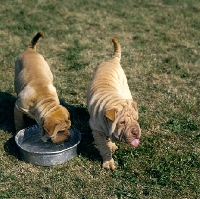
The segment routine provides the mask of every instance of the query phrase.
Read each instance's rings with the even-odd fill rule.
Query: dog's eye
[[[124,125],[125,123],[125,121],[120,121],[120,125]]]
[[[62,134],[66,131],[62,130],[64,131],[58,131],[57,135],[58,134]]]

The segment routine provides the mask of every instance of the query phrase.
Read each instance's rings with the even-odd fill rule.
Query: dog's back
[[[114,54],[111,60],[105,62],[100,65],[96,70],[93,78],[91,82],[88,87],[87,93],[87,97],[88,103],[95,94],[98,93],[99,98],[103,95],[118,95],[118,97],[126,99],[132,99],[132,97],[127,83],[127,79],[123,69],[122,68],[120,64],[121,54],[121,48],[119,43],[116,38],[113,38],[112,41],[114,44]]]
[[[47,63],[44,59],[42,55],[39,54],[36,50],[36,44],[38,40],[40,37],[44,37],[44,35],[42,32],[38,32],[29,45],[27,50],[20,55],[17,59],[15,63],[15,71],[14,84],[16,93],[20,93],[26,85],[27,84],[32,87],[37,88],[37,84],[40,88],[39,91],[43,85],[48,85],[49,83],[52,84],[53,80],[53,76]]]

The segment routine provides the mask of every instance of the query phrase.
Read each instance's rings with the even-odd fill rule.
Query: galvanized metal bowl
[[[51,141],[45,142],[42,141],[40,135],[40,130],[39,126],[35,125],[28,128],[21,130],[16,134],[15,139],[16,142],[20,150],[21,156],[22,154],[22,159],[33,164],[44,166],[50,166],[54,165],[61,164],[73,158],[77,153],[77,146],[80,142],[81,138],[81,134],[80,133],[76,128],[72,127],[70,129],[70,138],[62,144],[60,145],[53,144]]]

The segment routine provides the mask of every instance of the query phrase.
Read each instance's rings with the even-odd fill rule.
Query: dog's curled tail
[[[112,38],[112,41],[114,45],[114,53],[113,58],[117,57],[117,58],[121,59],[121,47],[117,39],[116,38]]]
[[[32,38],[30,45],[29,43],[29,48],[33,48],[31,49],[36,50],[36,45],[40,37],[44,38],[44,33],[41,31],[37,33],[33,39]]]

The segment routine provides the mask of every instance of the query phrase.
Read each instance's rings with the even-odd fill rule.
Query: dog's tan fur
[[[15,127],[17,132],[25,127],[24,123],[23,114],[27,114],[36,120],[41,129],[41,137],[45,142],[50,138],[54,144],[60,144],[67,140],[70,135],[69,129],[71,125],[70,117],[69,113],[65,107],[61,106],[56,92],[56,89],[53,85],[53,76],[47,63],[42,56],[36,50],[36,44],[39,38],[43,36],[43,32],[38,32],[31,42],[27,50],[18,57],[15,63],[15,71],[14,84],[15,90],[17,94],[17,99],[15,105],[14,111]]]
[[[114,152],[117,148],[113,140],[118,140],[128,142],[126,143],[131,143],[132,140],[140,138],[141,132],[140,127],[137,121],[138,119],[138,114],[137,105],[135,101],[133,101],[127,82],[125,74],[120,64],[121,54],[121,49],[117,39],[113,38],[114,47],[115,51],[112,59],[108,61],[101,64],[96,70],[93,78],[88,87],[87,92],[87,100],[88,108],[90,116],[90,125],[95,142],[98,148],[103,159],[103,167],[112,170],[116,168],[114,161],[112,157],[112,152]]]

